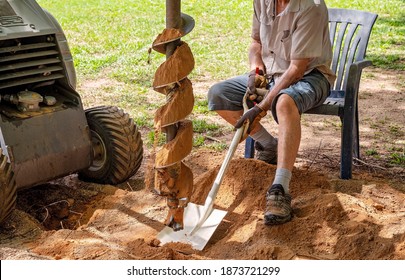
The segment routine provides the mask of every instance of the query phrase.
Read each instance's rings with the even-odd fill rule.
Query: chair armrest
[[[372,66],[372,62],[368,60],[361,60],[363,61],[358,61],[353,63],[352,65],[355,65],[361,70],[369,66]]]
[[[367,67],[372,65],[372,62],[368,60],[364,60],[360,61],[357,61],[350,65],[347,82],[346,89],[345,99],[345,103],[349,104],[353,104],[353,100],[357,100],[357,96],[359,88],[362,70]]]

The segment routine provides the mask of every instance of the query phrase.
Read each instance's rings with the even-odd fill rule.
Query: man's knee
[[[207,96],[208,96],[208,100],[212,100],[217,98],[220,94],[221,96],[221,87],[218,83],[216,84],[215,84],[209,88]]]
[[[282,94],[278,97],[276,105],[276,110],[278,118],[279,119],[282,117],[286,117],[299,115],[299,111],[297,106],[293,98],[286,94]]]
[[[222,88],[219,84],[215,84],[209,88],[207,95],[208,107],[208,108],[210,111],[214,111],[218,109],[219,108],[215,108],[219,105],[217,104],[221,104],[225,101],[223,101],[222,93],[223,95]]]

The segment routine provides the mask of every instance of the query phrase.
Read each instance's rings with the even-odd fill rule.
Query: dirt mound
[[[404,208],[405,194],[387,184],[376,181],[356,180],[346,181],[328,178],[320,173],[303,168],[295,169],[290,188],[293,199],[294,219],[285,225],[269,227],[263,224],[264,195],[275,172],[274,166],[252,159],[233,159],[216,198],[215,208],[224,210],[228,212],[203,251],[193,250],[189,244],[171,243],[160,246],[155,237],[164,227],[163,222],[167,211],[164,199],[156,195],[149,189],[124,190],[119,188],[108,187],[106,192],[90,203],[83,215],[89,217],[86,223],[74,229],[44,230],[42,225],[25,215],[32,223],[23,223],[31,229],[15,229],[22,237],[17,250],[4,247],[0,250],[2,259],[174,259],[373,259],[405,259],[405,237]],[[203,204],[206,196],[211,187],[220,166],[219,161],[215,164],[209,162],[207,169],[195,177],[192,203]],[[197,157],[190,159],[190,165],[200,161],[201,154]],[[23,212],[18,211],[20,222],[15,224],[20,226]],[[6,246],[5,232],[0,237]]]

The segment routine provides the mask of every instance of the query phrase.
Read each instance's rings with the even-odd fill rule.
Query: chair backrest
[[[329,8],[329,19],[330,37],[333,48],[333,58],[331,67],[337,77],[333,90],[345,90],[347,82],[348,74],[350,65],[354,62],[364,60],[366,54],[366,50],[374,22],[376,21],[377,15],[369,12],[354,10]]]

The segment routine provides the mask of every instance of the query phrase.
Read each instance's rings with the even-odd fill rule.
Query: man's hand
[[[250,94],[255,94],[256,92],[256,88],[264,87],[266,86],[265,83],[266,77],[265,79],[263,70],[257,69],[255,70],[250,71],[248,78],[248,82],[247,87],[250,92]]]
[[[263,98],[264,97],[259,97],[259,95],[257,91],[258,88],[265,88],[267,85],[267,80],[264,74],[263,70],[257,69],[256,70],[252,70],[249,74],[248,82],[247,86],[247,90],[249,94],[249,99],[253,101],[260,102]]]
[[[240,118],[235,125],[235,128],[238,128],[242,127],[245,122],[248,127],[247,130],[247,134],[251,133],[250,132],[261,119],[263,117],[267,114],[264,110],[259,107],[259,106],[256,105],[250,109],[245,113]]]

